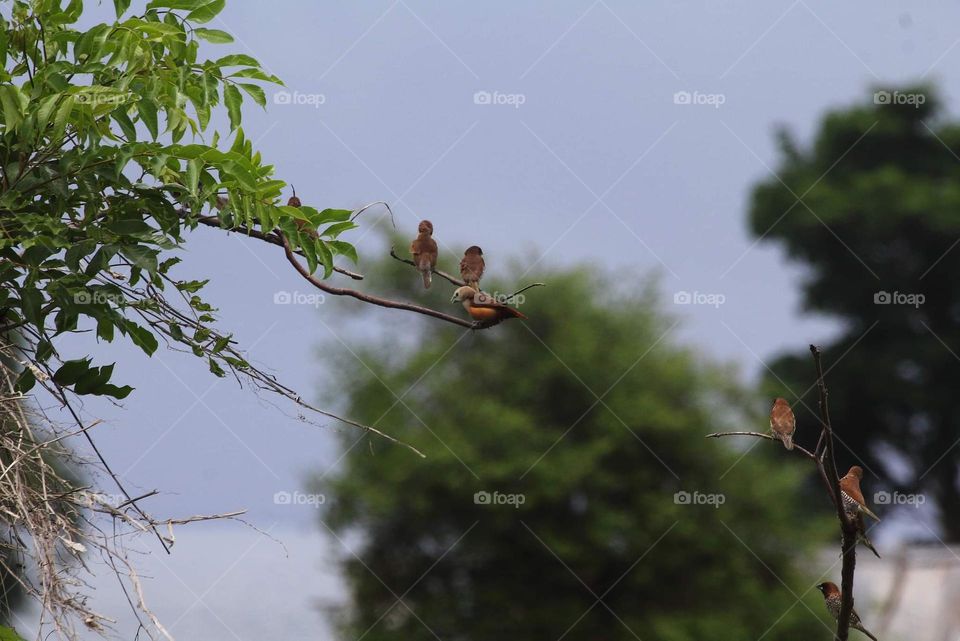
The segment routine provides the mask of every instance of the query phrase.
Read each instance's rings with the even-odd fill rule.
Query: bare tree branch
[[[835,641],[846,641],[848,637],[850,617],[853,610],[853,597],[857,536],[856,525],[847,516],[844,510],[839,481],[839,476],[834,457],[834,442],[832,425],[830,421],[828,403],[828,392],[823,376],[820,348],[810,344],[810,350],[814,360],[817,376],[817,385],[819,392],[819,406],[823,431],[824,455],[818,464],[829,481],[842,533],[842,545],[841,604]]]
[[[347,288],[334,287],[315,277],[302,265],[293,252],[287,240],[283,237],[283,244],[288,260],[303,278],[322,291],[333,295],[351,297],[361,301],[383,307],[410,311],[442,320],[471,329],[479,329],[484,327],[461,318],[418,305],[382,298]]]

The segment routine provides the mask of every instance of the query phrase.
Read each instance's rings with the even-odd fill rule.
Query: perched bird
[[[305,232],[309,236],[314,239],[318,239],[318,234],[316,230],[311,228],[308,222],[297,218],[294,222],[299,231]],[[301,200],[297,196],[294,187],[293,191],[293,195],[288,199],[287,206],[298,208],[302,206]]]
[[[770,426],[774,436],[782,442],[787,450],[793,450],[793,435],[795,431],[795,416],[788,402],[783,398],[776,398],[772,407],[770,415]]]
[[[498,302],[492,297],[468,286],[461,286],[454,293],[451,302],[461,302],[467,311],[473,319],[486,325],[494,325],[507,319],[512,318],[526,319],[527,317],[517,310]]]
[[[432,222],[423,219],[419,224],[417,238],[412,241],[410,249],[416,267],[422,274],[424,287],[429,289],[432,282],[432,271],[436,266],[438,255],[438,245],[432,238],[433,228]]]
[[[828,610],[835,620],[838,620],[841,607],[841,591],[836,584],[829,582],[824,582],[817,586],[823,595],[825,600],[825,604]],[[850,615],[850,628],[858,630],[874,641],[878,641],[876,637],[863,627],[860,618],[854,609]]]
[[[857,529],[858,542],[861,542],[879,558],[880,556],[867,536],[863,516],[865,514],[879,521],[880,519],[866,506],[864,498],[860,488],[860,481],[864,475],[861,467],[855,465],[851,467],[846,475],[840,479],[841,496],[845,514],[853,522]]]
[[[460,273],[463,280],[467,285],[478,291],[479,291],[479,282],[483,275],[485,267],[485,263],[482,250],[479,246],[471,246],[466,251],[460,263]]]

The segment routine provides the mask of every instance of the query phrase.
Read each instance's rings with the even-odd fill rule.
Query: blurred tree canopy
[[[316,482],[328,499],[323,521],[340,539],[360,542],[343,561],[353,604],[341,618],[345,638],[463,639],[520,638],[698,640],[708,638],[796,639],[824,633],[822,605],[807,588],[814,583],[798,569],[825,531],[817,519],[804,518],[795,500],[804,462],[764,443],[747,457],[703,435],[733,425],[765,428],[765,419],[745,412],[749,397],[734,382],[733,373],[676,344],[652,283],[626,287],[584,269],[537,274],[549,287],[529,291],[521,308],[530,321],[511,321],[487,333],[465,333],[452,326],[398,329],[375,343],[349,344],[355,354],[337,360],[338,389],[349,390],[348,410],[365,421],[390,425],[394,434],[428,453],[425,461],[383,442],[344,435],[345,454],[337,469]],[[417,287],[417,273],[388,260],[398,289]],[[451,294],[440,280],[427,296],[440,300]]]
[[[868,469],[867,488],[926,494],[938,501],[942,536],[960,542],[960,486],[957,479],[960,462],[960,398],[952,388],[960,375],[960,250],[955,249],[960,237],[960,125],[949,120],[934,90],[921,86],[880,90],[861,104],[827,113],[808,148],[781,132],[781,159],[776,176],[763,181],[754,189],[749,221],[753,233],[762,240],[782,245],[789,257],[806,268],[802,288],[804,309],[841,320],[842,332],[826,349],[831,390],[831,416],[839,429],[839,467],[860,462]],[[809,355],[801,349],[772,361],[768,389],[789,389],[808,408],[798,407],[798,422],[815,422],[816,392],[810,388]],[[812,446],[815,432],[800,432],[799,442]]]

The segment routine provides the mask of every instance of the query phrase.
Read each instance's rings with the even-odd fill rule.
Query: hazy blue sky
[[[692,341],[713,357],[738,362],[746,380],[754,377],[773,353],[827,337],[831,324],[799,316],[797,284],[802,275],[773,246],[755,245],[746,230],[745,215],[750,186],[776,168],[773,126],[787,123],[805,142],[825,109],[863,99],[875,84],[935,80],[948,100],[958,95],[960,5],[955,2],[836,2],[801,0],[632,3],[614,0],[539,2],[243,2],[233,0],[212,26],[233,32],[237,44],[207,49],[212,57],[236,50],[251,54],[286,82],[289,102],[269,91],[268,112],[252,106],[245,112],[245,131],[306,203],[344,208],[387,199],[410,235],[421,217],[433,220],[450,269],[464,246],[475,243],[484,247],[490,274],[520,283],[537,279],[537,268],[523,276],[506,273],[506,259],[523,253],[550,264],[588,263],[626,280],[659,271],[667,302],[679,291],[723,294],[723,306],[667,305],[684,320],[673,340]],[[251,521],[292,544],[289,559],[269,540],[255,545],[225,580],[242,586],[272,567],[303,574],[287,589],[329,594],[331,576],[315,572],[322,544],[312,507],[275,505],[274,492],[302,490],[307,473],[322,471],[336,458],[334,437],[260,402],[229,379],[217,381],[196,358],[166,351],[150,359],[125,346],[104,348],[83,337],[72,342],[73,358],[92,352],[119,361],[118,378],[139,388],[120,408],[91,400],[86,416],[108,419],[95,436],[130,486],[164,492],[146,505],[155,514],[212,512],[249,507]],[[232,330],[253,359],[309,395],[332,378],[316,363],[314,349],[342,350],[334,335],[352,302],[328,299],[320,308],[272,303],[278,290],[308,292],[276,248],[202,229],[190,237],[180,273],[210,277],[207,298],[221,308],[222,328]],[[186,559],[178,561],[199,594],[234,562],[228,553],[252,539],[248,530],[210,527],[203,533],[180,532]],[[143,559],[157,577],[149,587],[176,619],[184,587],[151,558]],[[235,639],[196,613],[178,624],[185,638]],[[275,607],[242,625],[243,639],[276,633],[267,623],[284,614]],[[377,317],[394,324],[411,321],[401,312],[382,310]],[[237,621],[228,599],[213,608],[220,618]],[[717,104],[676,104],[674,95],[686,91],[700,100]],[[276,600],[304,616],[301,597]],[[508,104],[476,104],[478,91]],[[360,246],[380,251],[368,237]],[[799,206],[790,215],[811,215]]]

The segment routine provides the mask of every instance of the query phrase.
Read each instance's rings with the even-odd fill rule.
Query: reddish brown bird
[[[466,251],[460,263],[460,273],[462,278],[466,285],[471,287],[480,292],[479,283],[484,273],[485,265],[482,249],[478,246],[471,246]]]
[[[793,435],[795,431],[795,416],[788,402],[783,398],[776,398],[772,407],[770,415],[770,426],[774,436],[782,442],[787,450],[793,450]]]
[[[857,529],[858,539],[880,559],[880,556],[867,536],[863,516],[865,514],[879,521],[880,520],[866,505],[860,486],[860,481],[863,477],[863,471],[861,467],[856,465],[851,467],[846,475],[840,479],[841,496],[844,510],[848,518],[852,520]]]
[[[839,619],[842,598],[841,591],[836,584],[829,582],[824,582],[817,586],[823,595],[825,600],[825,604],[828,610],[835,620]],[[878,641],[876,637],[863,627],[860,618],[854,609],[850,615],[850,628],[858,630],[874,641]]]
[[[417,238],[412,241],[410,249],[415,265],[422,275],[424,287],[429,289],[432,282],[432,270],[436,267],[438,255],[438,245],[432,238],[433,226],[429,220],[424,220],[419,223]]]
[[[487,326],[494,325],[510,318],[526,319],[527,317],[517,310],[498,302],[492,297],[468,286],[462,286],[454,292],[451,302],[460,302],[474,320]]]

